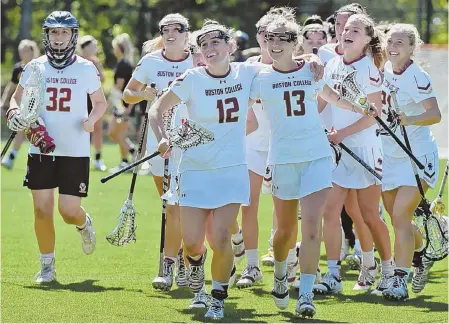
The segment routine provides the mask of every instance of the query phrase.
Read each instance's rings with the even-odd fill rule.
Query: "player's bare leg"
[[[272,222],[273,222],[269,240],[268,240],[270,248],[269,246],[268,253],[262,256],[261,261],[263,265],[268,266],[274,266],[274,259],[272,246],[273,244],[273,239],[275,231],[277,227],[277,220],[275,210],[273,206],[272,215]]]
[[[19,151],[21,146],[25,139],[25,136],[23,132],[18,132],[15,137],[13,141],[13,147],[9,154],[5,156],[1,162],[1,165],[8,169],[12,169],[14,162],[15,159]]]
[[[103,124],[102,119],[101,119],[96,122],[94,126],[94,130],[92,134],[92,141],[95,151],[95,158],[94,165],[95,169],[99,170],[100,171],[106,171],[107,167],[106,166],[101,158],[101,151],[103,143]]]
[[[127,140],[128,122],[123,120],[118,121],[118,117],[112,116],[109,123],[108,134],[109,138],[113,141],[119,144],[120,153],[121,157],[121,162],[118,168],[122,168],[127,166],[129,162],[128,155],[136,149],[130,145]]]
[[[54,214],[54,189],[46,189],[42,190],[33,190],[31,191],[33,199],[34,213],[34,227],[40,253],[41,270],[36,274],[36,283],[42,283],[51,282],[56,279],[55,262],[55,234],[53,212]]]

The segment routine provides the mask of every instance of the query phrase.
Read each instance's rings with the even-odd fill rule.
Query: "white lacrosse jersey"
[[[324,66],[333,58],[337,56],[342,56],[343,53],[338,52],[337,48],[338,44],[336,43],[329,43],[331,44],[326,44],[320,47],[318,51],[318,55]],[[327,129],[331,129],[333,125],[332,119],[332,115],[333,107],[329,102],[324,109],[320,114],[320,118],[323,126]]]
[[[229,71],[225,76],[218,77],[209,73],[205,67],[199,67],[188,70],[171,84],[170,89],[186,104],[189,118],[196,122],[214,134],[214,140],[210,143],[190,148],[182,153],[179,169],[180,173],[187,170],[208,170],[246,164],[246,123],[251,83],[261,66],[232,62]]]
[[[325,84],[323,80],[315,82],[308,63],[299,59],[297,68],[288,72],[280,72],[272,66],[267,66],[261,70],[253,82],[250,95],[251,99],[260,99],[267,115],[271,130],[268,164],[281,164],[305,162],[331,156],[331,149],[326,135],[322,128],[317,108],[317,93],[322,91]]]
[[[403,112],[408,116],[414,116],[422,114],[425,110],[421,103],[424,100],[436,97],[432,87],[432,82],[429,75],[417,64],[413,63],[404,71],[400,74],[393,72],[392,63],[388,60],[384,67],[384,79],[382,87],[383,112],[382,119],[388,124],[389,110],[393,110],[398,109]],[[414,155],[421,156],[437,151],[437,144],[429,126],[418,126],[412,125],[405,127]],[[402,150],[396,142],[387,134],[382,137],[383,150],[386,155],[399,158],[407,157],[406,153]],[[399,107],[394,107],[394,103],[390,94],[395,89],[397,102]],[[395,127],[395,134],[405,143],[401,134],[400,127]]]
[[[49,155],[59,156],[80,157],[90,157],[90,133],[86,132],[82,125],[82,120],[88,117],[87,103],[86,96],[93,93],[101,88],[101,83],[99,74],[97,69],[93,63],[77,55],[74,55],[72,64],[62,69],[56,69],[50,65],[45,54],[35,60],[43,64],[46,83],[46,90],[44,102],[40,115],[46,126],[49,136],[53,138],[56,146],[55,151]],[[25,84],[29,77],[31,69],[27,69],[28,65],[25,67],[19,82],[20,85],[25,88]],[[34,154],[40,154],[39,148],[30,145],[29,153]]]
[[[266,115],[263,110],[263,107],[259,99],[253,104],[252,108],[255,114],[256,118],[258,122],[258,128],[253,132],[246,136],[246,143],[247,147],[253,150],[267,152],[269,149],[269,140],[270,132],[268,120]],[[247,59],[246,63],[251,63],[260,62],[262,56],[255,56]]]
[[[188,69],[193,67],[193,62],[191,54],[183,60],[176,61],[168,59],[164,54],[164,50],[159,50],[154,52],[146,54],[138,63],[133,73],[132,77],[141,83],[149,86],[153,81],[156,85],[156,88],[160,90],[168,88],[173,81],[184,73]],[[147,151],[150,153],[154,152],[157,148],[158,143],[150,126],[149,128],[147,138]],[[182,104],[178,106],[182,109]]]
[[[368,56],[363,56],[355,61],[347,63],[344,61],[343,56],[337,56],[330,60],[325,67],[325,71],[324,78],[328,86],[339,91],[341,82],[348,73],[357,70],[356,81],[366,95],[381,91],[382,79],[379,70],[374,64],[372,58]],[[342,142],[349,147],[370,147],[373,143],[378,141],[376,134],[378,127],[376,123],[370,127],[345,138]],[[333,105],[332,110],[333,125],[337,131],[354,123],[363,117],[362,114],[354,112]]]

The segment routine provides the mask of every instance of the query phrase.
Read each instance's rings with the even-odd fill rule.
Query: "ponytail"
[[[143,43],[142,50],[142,56],[144,56],[149,53],[159,50],[164,48],[163,39],[162,41],[162,36],[159,36],[155,38],[147,41]]]
[[[382,68],[386,60],[386,53],[383,40],[383,35],[380,31],[375,28],[374,27],[373,35],[369,44],[368,43],[369,50],[373,59],[374,63],[375,64],[377,68]]]

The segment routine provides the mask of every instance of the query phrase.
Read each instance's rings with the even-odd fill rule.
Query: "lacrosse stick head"
[[[444,259],[448,254],[448,218],[445,216],[441,217],[432,215],[424,221],[424,229],[426,233],[426,247],[424,256],[428,259],[434,261],[438,261]]]
[[[131,241],[136,241],[135,210],[132,200],[127,199],[121,209],[119,218],[119,222],[117,226],[111,234],[105,236],[109,243],[116,246],[124,246],[128,245]]]
[[[368,111],[370,107],[367,96],[362,90],[358,84],[356,80],[357,70],[354,70],[346,75],[342,81],[341,85],[341,89],[340,96],[356,106],[363,109],[363,110]]]
[[[23,94],[19,109],[21,115],[27,123],[31,125],[33,123],[37,120],[44,104],[45,92],[46,87],[44,73],[44,68],[43,64],[33,60],[28,65],[26,68],[31,70],[29,78],[26,80]]]

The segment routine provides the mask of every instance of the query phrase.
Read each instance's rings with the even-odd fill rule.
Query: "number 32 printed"
[[[69,88],[63,88],[59,89],[52,87],[50,87],[46,89],[46,93],[50,93],[49,100],[51,105],[47,105],[46,108],[47,111],[51,111],[70,112],[70,105],[68,105],[71,99],[71,89]]]

